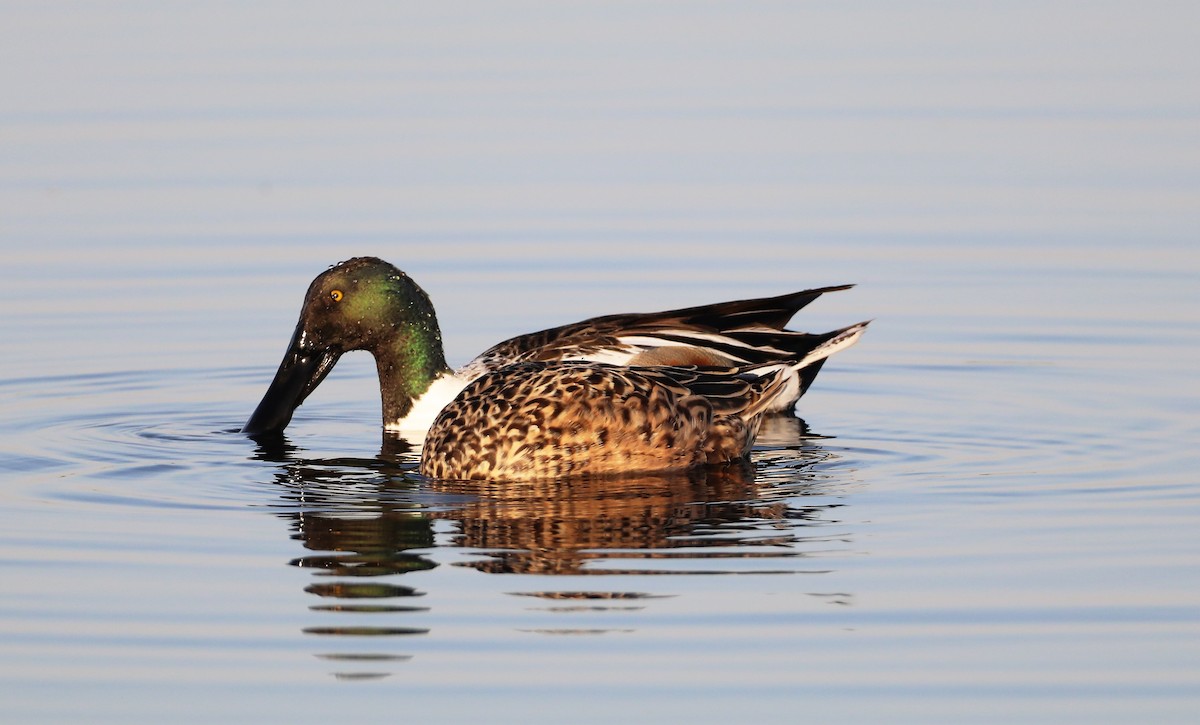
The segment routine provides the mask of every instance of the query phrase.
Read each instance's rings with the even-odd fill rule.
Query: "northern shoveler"
[[[848,289],[852,284],[821,288],[767,298],[727,302],[655,313],[610,315],[512,338],[485,351],[456,372],[446,364],[439,327],[430,297],[405,273],[383,260],[364,256],[343,262],[318,275],[309,286],[289,348],[266,394],[242,430],[253,438],[281,432],[304,399],[319,385],[344,352],[362,349],[374,354],[379,375],[384,427],[414,439],[425,438],[422,472],[444,478],[513,478],[672,469],[736,458],[749,448],[762,413],[789,409],[808,388],[828,356],[855,343],[868,323],[864,322],[818,335],[782,329],[797,311],[826,292]]]

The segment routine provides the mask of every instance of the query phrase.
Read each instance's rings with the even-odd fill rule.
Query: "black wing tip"
[[[848,290],[855,287],[858,283],[846,283],[842,284],[829,286],[808,290],[809,293],[821,293],[841,291]]]
[[[830,293],[849,290],[855,287],[856,283],[847,283],[803,290],[779,296],[773,299],[782,300],[796,300],[800,307],[802,307],[812,301],[825,294]]]

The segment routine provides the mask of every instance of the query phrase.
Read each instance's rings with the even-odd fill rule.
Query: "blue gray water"
[[[381,721],[604,722],[1192,722],[1200,705],[1200,385],[1200,54],[1192,37],[1200,15],[1192,3],[798,4],[649,4],[315,4],[3,6],[0,13],[0,304],[0,709],[6,722],[160,723]],[[453,364],[510,335],[609,312],[651,310],[855,281],[857,288],[823,298],[794,321],[810,331],[875,319],[863,342],[830,362],[793,418],[776,421],[758,443],[750,470],[583,485],[450,487],[417,476],[415,451],[381,445],[376,384],[370,357],[350,354],[298,413],[283,446],[263,448],[237,434],[278,365],[309,279],[330,264],[361,253],[382,256],[409,272],[433,296]]]

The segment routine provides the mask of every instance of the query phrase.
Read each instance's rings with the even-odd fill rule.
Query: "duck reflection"
[[[485,572],[562,575],[639,573],[627,567],[591,566],[620,560],[669,558],[671,550],[689,549],[687,558],[704,558],[705,554],[693,549],[705,545],[703,532],[750,516],[776,518],[783,514],[778,505],[753,501],[753,474],[749,466],[718,470],[701,470],[679,475],[651,475],[627,478],[537,482],[511,485],[490,482],[474,486],[480,495],[453,513],[460,531],[451,542],[457,547],[479,551],[485,558],[464,564]],[[641,573],[669,573],[668,568],[647,568]]]
[[[780,561],[806,557],[805,544],[822,538],[800,534],[811,526],[824,523],[832,504],[811,469],[829,456],[798,418],[780,416],[765,427],[758,471],[751,464],[668,475],[516,483],[431,481],[416,475],[417,454],[402,440],[385,435],[378,457],[371,459],[316,459],[282,438],[257,450],[257,457],[276,463],[282,515],[307,553],[288,562],[313,571],[314,579],[304,590],[321,599],[309,608],[329,619],[302,630],[308,635],[342,637],[360,650],[319,656],[359,667],[409,657],[391,652],[399,638],[427,633],[420,625],[423,593],[403,577],[439,566],[429,556],[437,544],[469,552],[477,558],[455,564],[494,574],[599,575],[800,572],[800,562],[781,567]],[[588,588],[582,591],[526,591],[512,594],[542,599],[552,611],[643,608],[652,594]],[[337,677],[359,679],[387,675],[374,670],[335,673]],[[552,633],[592,632],[585,629],[563,629]],[[797,506],[809,495],[814,504]]]

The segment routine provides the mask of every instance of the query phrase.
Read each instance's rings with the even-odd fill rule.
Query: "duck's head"
[[[375,356],[380,376],[385,421],[390,416],[403,416],[405,409],[445,367],[440,334],[432,304],[425,292],[402,271],[378,258],[362,257],[343,262],[318,275],[310,285],[304,299],[300,317],[283,360],[264,397],[241,431],[253,437],[279,433],[289,424],[294,411],[325,378],[343,353],[355,350],[367,350]]]

